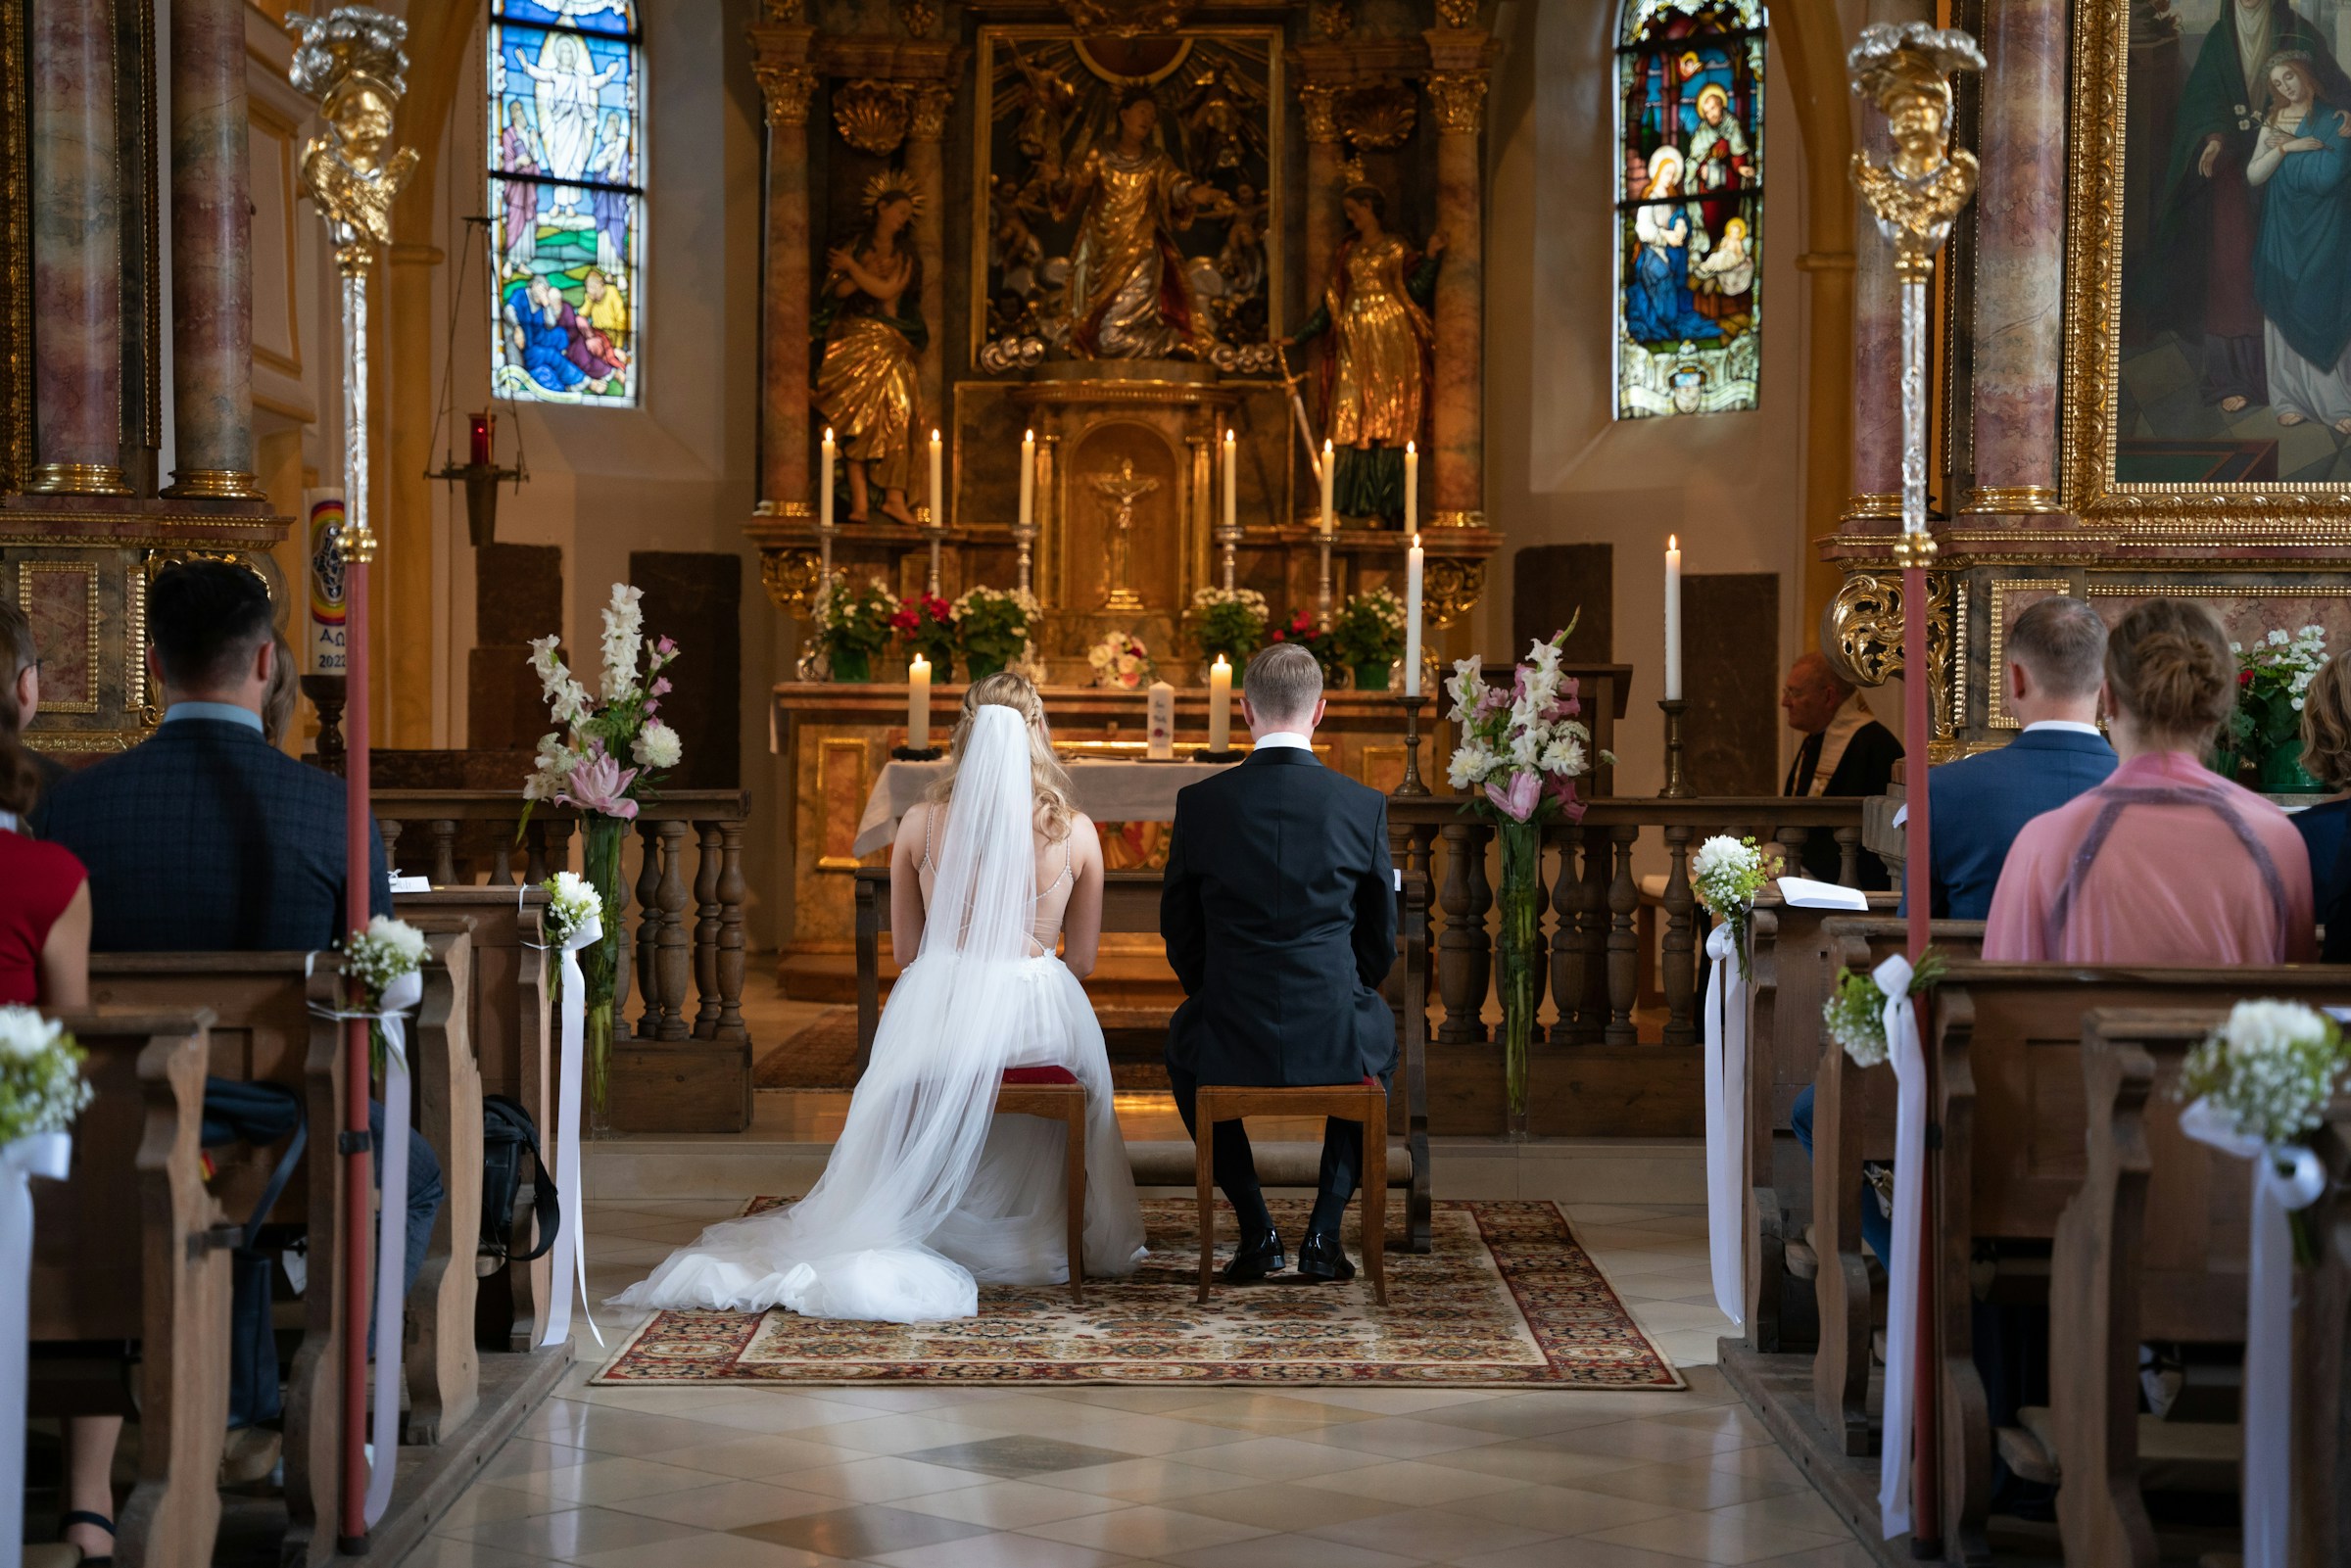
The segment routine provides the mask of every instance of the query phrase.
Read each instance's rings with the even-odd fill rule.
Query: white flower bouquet
[[[2186,1057],[2176,1093],[2183,1101],[2203,1101],[2240,1135],[2271,1147],[2292,1145],[2318,1126],[2349,1065],[2343,1033],[2334,1021],[2300,1003],[2262,1000],[2237,1002],[2224,1023]]]
[[[1548,641],[1535,641],[1507,690],[1484,682],[1481,661],[1474,657],[1458,662],[1447,688],[1454,703],[1450,716],[1459,729],[1460,741],[1449,763],[1448,778],[1455,789],[1472,794],[1470,807],[1511,824],[1580,819],[1585,809],[1575,794],[1574,780],[1588,771],[1591,761],[1589,729],[1581,723],[1577,681],[1560,673],[1561,648],[1573,623]],[[1612,765],[1614,757],[1603,751],[1599,759]]]
[[[33,1134],[70,1131],[77,1116],[90,1102],[93,1092],[80,1070],[85,1055],[62,1025],[24,1005],[0,1005],[0,1146]]]
[[[363,1010],[372,1014],[385,1011],[387,996],[401,979],[420,972],[426,952],[425,937],[416,927],[403,921],[379,915],[372,918],[365,928],[353,930],[343,944],[343,974],[358,985]],[[379,1021],[370,1019],[371,1059],[380,1071],[387,1042]]]
[[[587,879],[568,871],[560,871],[541,884],[550,899],[546,920],[548,935],[559,946],[593,920],[601,920],[602,906],[600,895]]]
[[[1859,1068],[1870,1069],[1887,1063],[1891,1048],[1884,1025],[1884,995],[1871,975],[1841,967],[1822,1010],[1823,1032]],[[1907,994],[1914,995],[1940,982],[1948,966],[1941,953],[1929,946],[1913,972]]]
[[[537,769],[523,786],[528,819],[528,804],[550,799],[622,821],[633,819],[650,783],[682,760],[682,743],[677,732],[656,716],[662,699],[673,688],[663,673],[677,658],[677,644],[664,635],[648,645],[643,632],[642,590],[616,583],[602,614],[601,668],[598,696],[592,697],[555,652],[561,640],[553,634],[532,641],[532,661],[558,730],[543,737],[537,749]],[[637,766],[623,769],[618,759],[624,754]]]
[[[1750,975],[1749,930],[1750,919],[1757,895],[1775,872],[1775,853],[1764,850],[1753,837],[1735,838],[1725,834],[1707,837],[1691,860],[1690,875],[1694,896],[1701,906],[1731,930],[1743,979]]]
[[[1115,689],[1135,690],[1149,684],[1155,671],[1155,664],[1144,644],[1129,633],[1112,631],[1087,649],[1087,660],[1097,686]]]

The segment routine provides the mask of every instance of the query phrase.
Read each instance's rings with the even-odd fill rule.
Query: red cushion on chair
[[[1076,1085],[1079,1081],[1068,1069],[1056,1066],[1039,1066],[1008,1069],[1004,1071],[1001,1082],[1007,1085]]]

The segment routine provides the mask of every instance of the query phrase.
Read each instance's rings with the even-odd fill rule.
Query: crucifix
[[[1122,612],[1139,612],[1145,607],[1142,598],[1128,583],[1131,528],[1135,501],[1160,488],[1158,479],[1136,475],[1130,458],[1122,460],[1117,472],[1105,470],[1090,477],[1089,483],[1114,514],[1106,576],[1105,609]]]

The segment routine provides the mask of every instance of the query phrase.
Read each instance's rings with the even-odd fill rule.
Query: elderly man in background
[[[1885,792],[1891,784],[1894,765],[1903,754],[1901,742],[1873,716],[1857,689],[1838,676],[1820,652],[1806,652],[1792,665],[1780,701],[1792,729],[1802,736],[1782,789],[1785,796],[1869,796]],[[1832,833],[1815,830],[1802,850],[1802,874],[1818,880],[1837,881],[1841,855]],[[1886,890],[1891,880],[1873,856],[1860,857],[1859,885],[1866,890]]]

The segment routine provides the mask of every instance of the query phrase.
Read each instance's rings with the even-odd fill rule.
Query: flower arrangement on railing
[[[1250,589],[1229,590],[1211,587],[1196,591],[1190,604],[1191,638],[1205,663],[1212,665],[1217,655],[1223,653],[1237,671],[1246,665],[1248,659],[1264,645],[1271,613],[1264,595]]]
[[[592,1108],[607,1101],[611,1030],[608,1012],[594,1054],[589,1054],[588,984],[579,954],[601,942],[605,905],[597,888],[583,877],[561,870],[540,883],[549,900],[543,920],[549,947],[557,957],[554,992],[558,1022],[556,1042],[557,1085],[556,1118],[549,1145],[558,1191],[556,1235],[552,1239],[551,1272],[552,1295],[544,1346],[568,1343],[570,1307],[585,1216],[580,1141],[583,1080]]]
[[[92,1098],[92,1088],[80,1073],[85,1055],[62,1025],[26,1006],[0,1005],[0,1315],[15,1327],[13,1352],[0,1358],[0,1421],[11,1422],[17,1439],[7,1446],[8,1462],[0,1467],[0,1485],[12,1489],[11,1500],[22,1496],[27,1374],[24,1331],[28,1314],[33,1252],[34,1206],[29,1187],[32,1177],[63,1181],[72,1171],[72,1125]],[[84,1245],[121,1245],[120,1238],[90,1237]],[[136,1216],[123,1216],[134,1227]]]
[[[1271,631],[1268,639],[1269,643],[1292,643],[1306,648],[1315,658],[1327,684],[1338,666],[1330,638],[1317,627],[1312,612],[1302,609],[1295,612],[1288,623]]]
[[[2249,762],[2256,768],[2259,789],[2276,793],[2322,793],[2326,786],[2301,768],[2300,715],[2307,688],[2327,657],[2325,627],[2311,623],[2290,636],[2282,629],[2269,631],[2265,640],[2249,648],[2231,643],[2239,664],[2237,696],[2216,760],[2221,771],[2232,777],[2240,763]]]
[[[1334,617],[1328,638],[1336,664],[1351,671],[1356,690],[1386,691],[1394,667],[1405,649],[1406,606],[1384,586],[1349,597]]]
[[[834,682],[862,683],[872,680],[874,661],[887,650],[894,634],[893,619],[898,609],[888,584],[877,575],[853,586],[845,569],[837,569],[831,580],[819,590],[812,613],[818,638]]]
[[[606,1109],[600,1073],[592,1065],[608,1059],[612,1039],[626,899],[620,865],[626,830],[654,782],[682,761],[682,739],[656,715],[662,698],[672,688],[664,673],[679,655],[677,645],[664,635],[648,646],[644,638],[640,589],[617,583],[602,613],[601,667],[598,697],[593,699],[555,655],[556,639],[552,636],[533,641],[533,654],[552,711],[565,731],[541,739],[538,772],[524,787],[527,802],[549,798],[582,812],[585,877],[601,900],[601,937],[583,954],[590,1062],[592,1124],[603,1126]],[[617,758],[624,750],[637,766],[623,770]],[[885,610],[882,642],[888,642]]]
[[[1042,611],[1036,599],[1026,591],[974,587],[956,599],[950,609],[957,634],[956,644],[963,657],[968,681],[977,681],[1015,665],[1025,666],[1032,661],[1031,640]]]
[[[1841,967],[1822,1008],[1823,1032],[1858,1067],[1866,1069],[1887,1064],[1891,1052],[1884,1018],[1887,996],[1873,975]],[[1947,960],[1932,945],[1924,951],[1909,979],[1905,995],[1917,995],[1933,988],[1947,973]]]
[[[933,681],[942,683],[950,680],[958,633],[951,604],[939,595],[924,593],[901,600],[890,621],[891,628],[905,647],[924,656],[933,667]]]
[[[1693,896],[1729,934],[1728,938],[1736,953],[1741,980],[1751,978],[1749,931],[1752,909],[1760,890],[1775,873],[1776,851],[1765,851],[1752,836],[1737,838],[1725,834],[1706,837],[1690,863]]]
[[[1095,686],[1114,689],[1136,690],[1150,684],[1156,671],[1156,665],[1144,644],[1130,634],[1114,630],[1092,644],[1087,651],[1087,662],[1093,672]]]
[[[406,922],[377,914],[364,929],[353,929],[343,944],[342,973],[356,984],[360,1010],[368,1015],[372,1066],[379,1074],[385,1069],[387,1057],[404,1045],[387,1026],[387,1015],[395,1016],[414,1004],[413,987],[401,987],[402,980],[420,973],[427,946],[420,930]]]
[[[1469,793],[1462,809],[1494,819],[1502,845],[1502,930],[1497,964],[1504,1017],[1506,1089],[1512,1136],[1524,1137],[1529,1129],[1529,1052],[1536,1012],[1535,966],[1541,961],[1539,929],[1541,829],[1552,820],[1579,821],[1584,811],[1573,781],[1591,766],[1591,733],[1581,721],[1576,680],[1559,671],[1562,645],[1575,622],[1551,639],[1533,643],[1507,689],[1486,684],[1477,657],[1458,662],[1448,686],[1460,740],[1447,772],[1454,788]]]

